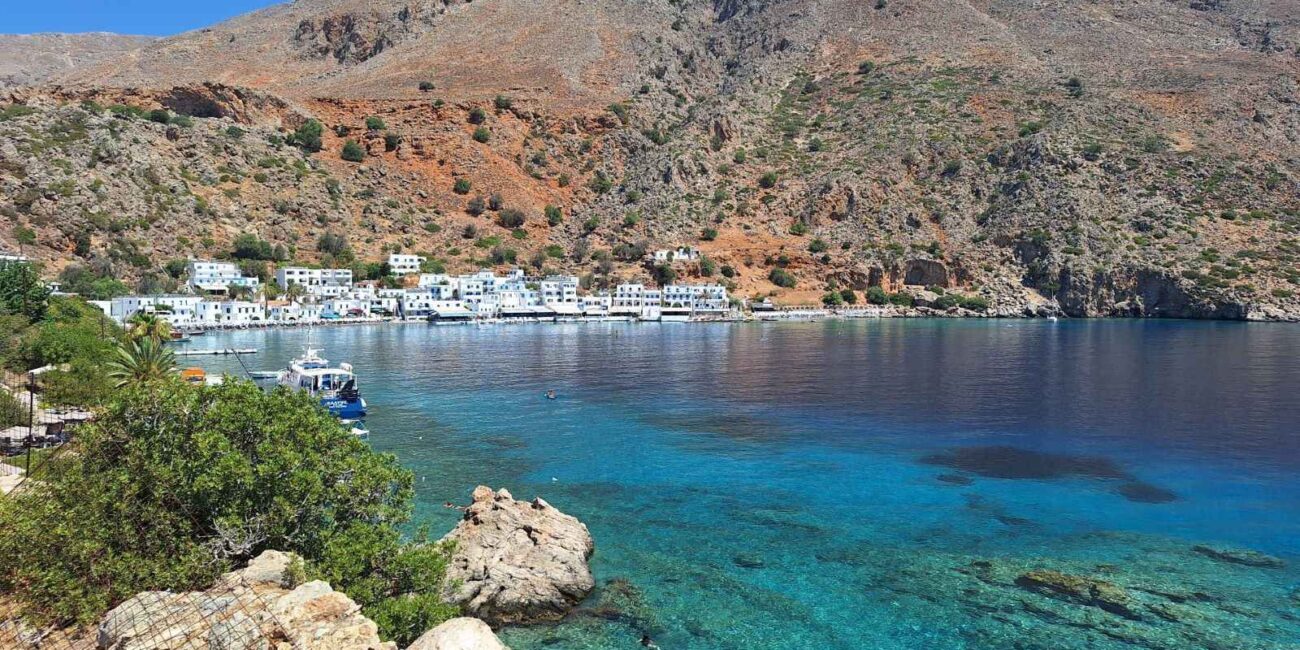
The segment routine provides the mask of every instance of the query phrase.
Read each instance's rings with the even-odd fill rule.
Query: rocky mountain
[[[108,33],[90,33],[72,34],[42,33],[25,35],[0,34],[0,89],[10,86],[28,85],[42,82],[59,73],[94,64],[144,46],[156,40],[152,37],[123,35]]]
[[[170,258],[227,253],[238,233],[253,233],[302,261],[321,261],[320,233],[341,233],[360,260],[398,249],[425,252],[449,271],[515,263],[582,274],[595,284],[675,274],[723,279],[744,297],[770,295],[782,303],[816,302],[831,288],[915,293],[924,286],[989,300],[995,313],[1273,318],[1300,318],[1300,7],[1280,0],[966,0],[663,0],[474,1],[298,0],[59,73],[44,87],[10,92],[0,126],[0,216],[37,235],[31,249],[55,269],[73,260],[135,280]],[[654,270],[642,262],[645,249],[696,245],[709,261]],[[285,137],[311,118],[325,125],[320,152],[288,143]],[[162,125],[127,107],[166,110],[193,118]],[[341,159],[348,139],[366,151],[360,163]],[[8,227],[0,241],[16,247]]]

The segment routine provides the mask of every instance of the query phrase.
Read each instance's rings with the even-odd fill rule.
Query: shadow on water
[[[1048,453],[1001,445],[962,447],[926,455],[920,459],[920,463],[951,468],[985,477],[1018,480],[1045,480],[1083,478],[1122,482],[1113,491],[1132,502],[1155,504],[1172,502],[1178,498],[1174,492],[1142,481],[1106,457]],[[956,485],[969,484],[969,478],[955,474],[942,474],[937,477],[940,482]]]

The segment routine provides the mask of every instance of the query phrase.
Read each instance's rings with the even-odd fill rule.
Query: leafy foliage
[[[268,394],[249,382],[229,381],[218,387],[191,387],[174,379],[156,385],[124,389],[98,420],[79,431],[76,453],[65,454],[47,479],[0,504],[0,587],[20,604],[26,617],[39,624],[93,621],[107,609],[141,590],[203,588],[219,574],[270,548],[291,551],[306,559],[305,575],[327,579],[363,606],[385,634],[405,646],[420,632],[457,613],[437,599],[445,573],[447,549],[419,537],[404,542],[398,528],[411,514],[412,476],[390,455],[377,453],[349,434],[307,395],[281,389]]]

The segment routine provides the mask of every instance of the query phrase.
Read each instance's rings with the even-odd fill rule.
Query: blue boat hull
[[[327,409],[332,415],[341,419],[357,419],[366,415],[366,407],[364,399],[360,397],[350,398],[327,397],[320,400],[321,405]]]

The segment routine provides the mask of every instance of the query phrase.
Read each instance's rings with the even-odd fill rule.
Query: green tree
[[[42,482],[0,501],[0,590],[20,606],[24,616],[37,625],[93,622],[114,605],[140,591],[206,588],[218,575],[271,548],[302,555],[307,577],[325,579],[357,601],[386,637],[406,646],[417,634],[458,613],[440,601],[448,550],[419,534],[408,540],[399,531],[411,515],[412,475],[390,455],[377,453],[348,433],[307,394],[280,389],[266,393],[250,382],[230,380],[218,387],[192,387],[170,378],[152,386],[125,388],[94,422],[79,430],[74,452],[61,456],[59,469]]]
[[[120,345],[114,359],[108,363],[108,377],[118,389],[128,386],[156,383],[170,377],[175,373],[176,365],[174,354],[166,348],[162,340],[146,335]]]
[[[36,232],[32,229],[19,225],[15,225],[12,230],[12,234],[14,238],[19,245],[21,254],[26,246],[34,245],[37,239]]]
[[[322,140],[323,126],[317,119],[309,119],[294,131],[289,140],[294,144],[309,152],[316,152],[321,150],[322,146]]]
[[[784,269],[780,268],[772,268],[769,274],[769,280],[774,284],[780,287],[788,288],[792,288],[796,286],[797,282],[793,275]]]
[[[38,268],[29,263],[17,262],[0,262],[0,314],[16,314],[24,316],[31,322],[36,322],[44,317],[50,292],[40,277]]]
[[[172,329],[168,321],[152,313],[141,311],[131,316],[127,324],[127,337],[132,340],[149,339],[160,342],[170,340]]]
[[[878,305],[885,305],[888,301],[888,295],[881,286],[872,286],[867,289],[866,294],[867,301],[871,304]]]

